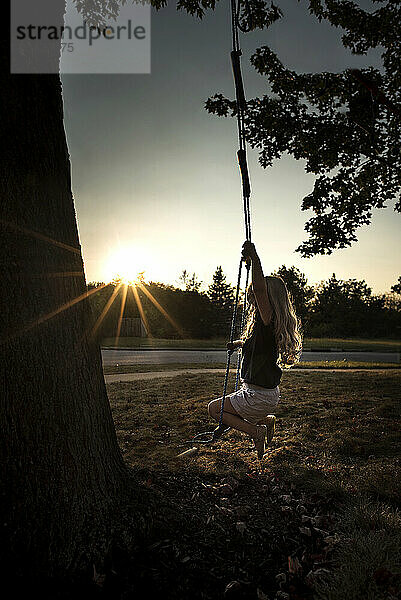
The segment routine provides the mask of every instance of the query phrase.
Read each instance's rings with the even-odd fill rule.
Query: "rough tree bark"
[[[109,516],[127,485],[129,477],[119,449],[104,382],[99,347],[85,335],[91,325],[87,301],[83,300],[55,314],[59,309],[86,292],[86,286],[71,189],[69,157],[63,123],[62,88],[57,75],[10,75],[6,44],[2,48],[2,84],[0,90],[2,139],[0,233],[1,271],[0,307],[0,383],[1,387],[0,436],[1,566],[24,575],[63,575],[104,552],[107,545]],[[64,2],[55,0],[60,16],[64,10]]]

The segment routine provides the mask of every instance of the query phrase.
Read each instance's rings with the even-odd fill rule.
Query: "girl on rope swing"
[[[266,446],[274,436],[275,418],[274,413],[280,399],[279,385],[282,373],[281,367],[288,368],[300,360],[302,348],[302,340],[300,332],[300,324],[293,307],[284,281],[278,276],[264,276],[260,260],[253,243],[247,241],[243,244],[242,253],[243,259],[251,262],[252,281],[247,290],[249,313],[246,329],[241,339],[227,344],[227,349],[232,352],[240,348],[242,353],[241,368],[241,387],[235,392],[226,396],[224,401],[223,424],[229,428],[233,428],[246,433],[253,439],[259,460],[263,458]],[[209,402],[208,411],[211,417],[219,422],[222,397]]]

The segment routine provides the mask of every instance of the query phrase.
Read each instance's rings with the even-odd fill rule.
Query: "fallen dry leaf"
[[[301,576],[303,571],[302,565],[297,557],[294,557],[288,556],[288,569],[290,574],[293,574],[297,576]]]
[[[246,524],[243,522],[237,522],[236,524],[236,528],[239,533],[244,534],[244,533],[246,529]]]

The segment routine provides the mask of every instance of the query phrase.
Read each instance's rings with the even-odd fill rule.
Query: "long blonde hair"
[[[300,361],[302,350],[302,338],[300,321],[296,314],[287,288],[282,278],[278,276],[266,276],[265,278],[269,300],[273,311],[272,318],[273,322],[275,339],[279,356],[278,361],[278,365],[283,368],[289,368]],[[242,338],[247,339],[251,336],[255,326],[257,310],[255,301],[254,306],[249,306],[249,313],[246,327]]]

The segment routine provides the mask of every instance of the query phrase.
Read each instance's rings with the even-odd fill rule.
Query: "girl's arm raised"
[[[246,241],[243,245],[242,253],[244,258],[251,260],[252,270],[252,288],[258,310],[264,324],[267,325],[270,323],[273,313],[271,305],[268,297],[266,280],[265,280],[260,259],[253,243]]]

